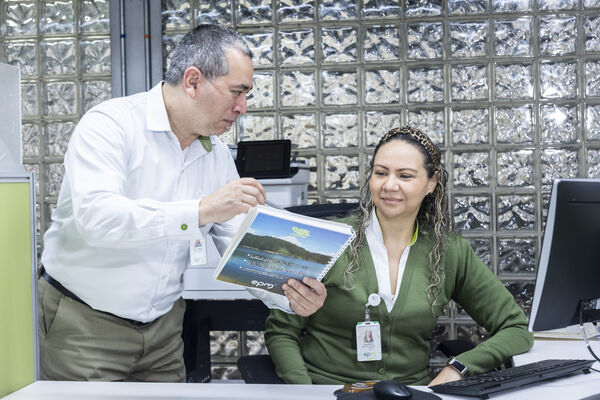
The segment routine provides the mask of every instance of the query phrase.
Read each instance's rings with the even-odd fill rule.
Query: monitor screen
[[[580,304],[583,300],[584,322],[600,321],[600,179],[565,179],[555,181],[553,185],[541,251],[529,325],[529,331],[536,332],[561,328],[580,323]]]
[[[291,140],[265,140],[263,141],[242,141],[238,143],[237,152],[236,164],[238,172],[241,177],[268,178],[286,178],[290,176],[290,172]]]

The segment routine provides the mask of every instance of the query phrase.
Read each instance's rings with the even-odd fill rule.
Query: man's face
[[[202,121],[199,133],[205,135],[219,135],[228,130],[239,115],[245,113],[247,108],[246,95],[251,90],[253,83],[253,69],[251,59],[237,49],[228,49],[226,54],[229,70],[228,74],[209,80],[205,79],[199,87],[195,102]]]

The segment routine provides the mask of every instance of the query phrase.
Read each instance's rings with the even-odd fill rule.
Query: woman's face
[[[399,140],[392,140],[379,148],[374,160],[373,170],[369,183],[372,200],[377,210],[378,217],[390,220],[395,219],[415,219],[425,196],[434,190],[437,183],[437,173],[429,179],[424,164],[424,156],[415,145]]]

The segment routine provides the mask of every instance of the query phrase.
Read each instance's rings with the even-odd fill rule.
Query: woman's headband
[[[380,145],[385,142],[396,136],[405,135],[409,136],[416,141],[422,145],[429,155],[432,161],[434,166],[438,166],[441,161],[441,154],[439,150],[433,143],[429,137],[424,133],[414,128],[408,126],[404,126],[399,128],[394,128],[387,132],[380,141]]]

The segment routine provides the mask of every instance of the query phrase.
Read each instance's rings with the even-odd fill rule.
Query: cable
[[[584,305],[580,304],[579,311],[579,316],[580,322],[579,322],[581,333],[585,343],[588,350],[595,359],[596,361],[600,362],[600,358],[595,354],[590,345],[583,325],[583,306]],[[597,324],[596,326],[597,321],[594,321],[593,324],[596,328],[598,330]]]

